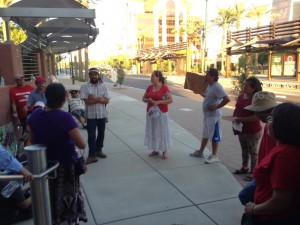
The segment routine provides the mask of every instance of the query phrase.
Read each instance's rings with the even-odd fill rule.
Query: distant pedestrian
[[[90,80],[82,85],[80,89],[80,97],[84,100],[86,107],[85,116],[87,124],[88,142],[89,150],[89,154],[86,160],[86,164],[94,163],[98,161],[96,157],[105,158],[108,156],[103,152],[106,119],[107,117],[106,104],[108,104],[110,100],[110,96],[107,88],[100,78],[100,73],[98,68],[89,68],[89,76]],[[95,134],[97,129],[97,135]]]
[[[206,163],[214,163],[219,161],[217,155],[218,147],[218,143],[221,142],[221,112],[220,108],[226,105],[230,100],[223,88],[218,82],[219,76],[218,69],[210,68],[206,73],[206,79],[208,86],[205,93],[199,94],[204,97],[203,106],[203,126],[202,139],[200,149],[190,153],[190,156],[204,158],[203,152],[210,138],[211,139],[212,145],[212,154],[207,158],[205,160]]]
[[[150,157],[159,155],[160,152],[162,152],[162,158],[167,160],[167,152],[171,146],[170,135],[168,121],[168,104],[172,103],[173,101],[171,93],[168,87],[164,83],[164,78],[161,71],[156,70],[152,72],[151,77],[151,81],[152,85],[148,86],[142,100],[147,103],[146,126],[145,133],[145,137],[144,144],[149,147],[147,148],[152,151],[149,155]]]
[[[255,77],[251,77],[246,80],[244,84],[243,91],[238,97],[233,114],[233,123],[237,126],[241,126],[241,130],[237,130],[233,127],[234,134],[238,136],[242,152],[242,168],[234,170],[234,174],[248,174],[244,180],[248,181],[252,180],[252,174],[253,170],[256,165],[257,161],[257,155],[258,145],[261,137],[262,129],[260,121],[255,114],[255,112],[248,110],[244,107],[251,105],[252,101],[253,95],[259,91],[262,91],[261,82]],[[250,171],[248,166],[249,162],[249,155],[251,163],[250,166]]]

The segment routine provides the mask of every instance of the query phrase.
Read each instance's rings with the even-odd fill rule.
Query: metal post
[[[204,70],[207,70],[207,18],[208,4],[208,0],[204,0],[206,1],[205,4],[205,21],[204,36],[205,37],[204,40],[204,47],[205,51],[204,52],[205,56],[204,61]]]
[[[32,193],[33,209],[33,213],[34,217],[35,225],[52,225],[51,216],[51,209],[49,191],[48,180],[46,175],[40,179],[34,179],[31,184]],[[45,153],[46,147],[42,145],[33,145],[25,147],[25,151],[27,151],[28,162],[29,170],[34,174],[38,174],[46,170],[47,168],[46,156]]]

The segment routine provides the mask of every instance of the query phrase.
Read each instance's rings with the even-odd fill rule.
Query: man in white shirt
[[[102,150],[103,146],[105,131],[105,126],[107,115],[106,106],[109,102],[110,98],[107,87],[100,78],[100,74],[98,68],[89,68],[89,76],[90,80],[82,85],[80,89],[80,95],[81,99],[85,102],[86,107],[85,116],[87,123],[88,140],[89,152],[88,158],[86,160],[86,164],[97,162],[97,156],[101,158],[107,158],[106,154],[104,154]],[[96,128],[98,133],[96,136]]]

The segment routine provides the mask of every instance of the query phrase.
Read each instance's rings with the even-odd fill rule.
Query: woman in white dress
[[[168,87],[164,83],[164,78],[161,71],[156,70],[152,72],[151,77],[151,81],[152,85],[149,85],[142,99],[147,105],[146,124],[144,145],[149,147],[148,148],[151,152],[149,155],[150,157],[157,156],[162,152],[162,158],[167,160],[167,152],[171,147],[171,143],[168,122],[168,104],[172,103],[173,101],[171,93]]]

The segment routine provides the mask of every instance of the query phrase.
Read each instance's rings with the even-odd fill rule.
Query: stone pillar
[[[11,85],[15,84],[14,76],[17,74],[24,74],[22,62],[22,57],[21,50],[20,46],[14,45],[14,43],[12,42],[7,42],[3,44],[0,44],[0,53],[1,51],[0,58],[0,73],[4,78],[6,86],[7,85]]]
[[[269,51],[269,57],[268,72],[268,78],[267,76],[268,80],[272,80],[271,74],[272,70],[272,60],[273,52],[271,51]],[[298,62],[297,63],[298,65]]]
[[[47,61],[47,56],[45,52],[46,51],[41,50],[38,55],[39,63],[38,62],[39,70],[38,68],[39,74],[37,75],[45,77],[47,80],[47,70],[48,66]]]
[[[300,70],[299,72],[300,68],[300,48],[297,49],[297,53],[296,60],[297,60],[296,67],[296,81],[299,82],[300,82],[300,74],[299,76]]]

